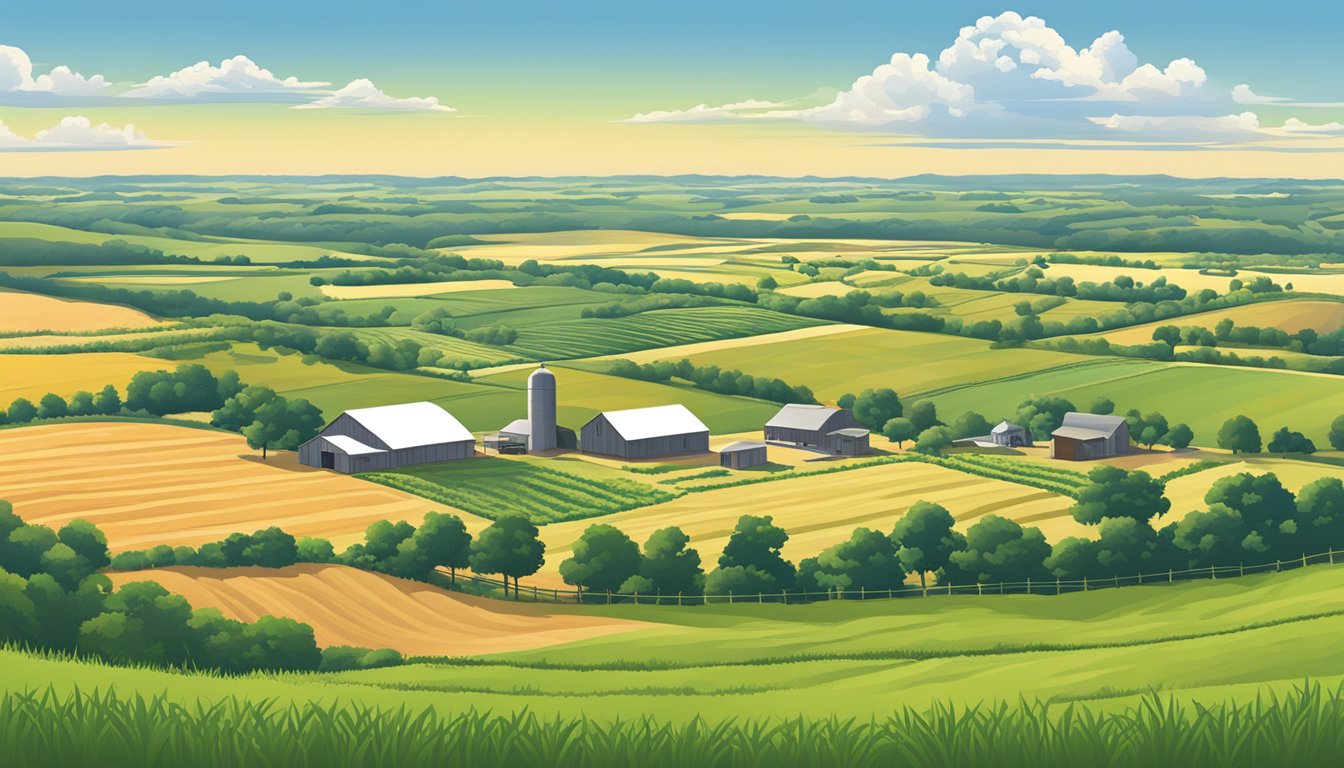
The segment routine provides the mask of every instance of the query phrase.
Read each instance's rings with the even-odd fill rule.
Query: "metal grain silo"
[[[550,450],[556,448],[557,430],[557,400],[555,376],[543,364],[528,377],[528,407],[529,441],[528,450],[532,452]]]

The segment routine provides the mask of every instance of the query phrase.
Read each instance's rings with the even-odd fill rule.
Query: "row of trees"
[[[1232,318],[1224,318],[1211,330],[1201,326],[1188,326],[1164,325],[1154,329],[1152,339],[1173,347],[1180,345],[1215,347],[1221,345],[1276,348],[1294,352],[1323,356],[1338,356],[1344,353],[1344,329],[1322,334],[1311,328],[1304,328],[1292,333],[1276,327],[1237,326]]]
[[[930,278],[930,285],[976,290],[1037,293],[1088,300],[1154,303],[1179,300],[1188,296],[1185,289],[1168,283],[1163,275],[1146,284],[1138,283],[1127,275],[1118,275],[1109,282],[1097,283],[1084,281],[1079,283],[1069,276],[1050,278],[1038,267],[1031,267],[1019,276],[996,280],[992,277],[973,276],[963,273],[941,273]]]
[[[1260,453],[1264,449],[1271,453],[1292,453],[1311,454],[1317,450],[1313,441],[1301,432],[1290,430],[1287,426],[1281,427],[1273,433],[1267,445],[1263,444],[1258,424],[1248,417],[1241,415],[1227,420],[1220,429],[1217,436],[1218,447],[1237,453]],[[1338,450],[1344,450],[1344,415],[1333,420],[1328,433],[1328,439],[1332,447]]]
[[[667,382],[675,378],[683,380],[701,389],[722,394],[746,396],[778,403],[816,403],[815,397],[809,387],[791,385],[777,378],[756,377],[735,369],[722,369],[717,365],[697,366],[688,359],[683,359],[677,362],[663,361],[641,364],[624,359],[613,361],[608,368],[607,373],[622,377],[657,382]]]

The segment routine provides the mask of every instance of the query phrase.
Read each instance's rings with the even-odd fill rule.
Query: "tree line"
[[[816,399],[809,387],[801,385],[791,385],[777,378],[756,377],[735,369],[721,369],[718,365],[698,366],[684,358],[677,362],[663,361],[641,364],[622,359],[613,361],[607,368],[606,373],[627,378],[655,382],[668,382],[675,378],[685,381],[698,388],[721,394],[746,396],[778,403],[815,403]]]

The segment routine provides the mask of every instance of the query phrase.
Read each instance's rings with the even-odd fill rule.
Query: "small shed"
[[[788,443],[802,447],[826,449],[828,435],[836,430],[860,427],[851,411],[829,406],[813,404],[786,404],[764,425],[764,437],[765,441]]]
[[[1066,460],[1092,460],[1130,453],[1128,423],[1123,417],[1073,412],[1065,414],[1062,426],[1052,432],[1051,457]]]
[[[315,437],[299,447],[299,460],[302,465],[331,469],[346,474],[468,458],[475,454],[475,438],[453,415],[434,403],[415,402],[345,411],[330,423]]]
[[[683,404],[670,405],[600,413],[580,429],[580,450],[585,453],[614,456],[629,459],[636,459],[689,454],[704,454],[709,452],[709,429]]]
[[[484,446],[504,454],[520,454],[528,452],[531,438],[531,428],[529,419],[516,419],[495,433],[486,433],[483,439]],[[578,444],[577,436],[574,430],[557,425],[553,446],[562,449],[576,449]]]
[[[827,452],[835,455],[854,456],[865,454],[869,452],[870,431],[862,428],[846,428],[827,433],[825,445]]]
[[[768,462],[766,443],[759,442],[740,441],[729,444],[720,449],[720,466],[726,468],[741,469],[763,465]]]
[[[991,441],[994,445],[1008,447],[1024,447],[1033,445],[1029,431],[1023,427],[1004,420],[992,429],[990,437]]]

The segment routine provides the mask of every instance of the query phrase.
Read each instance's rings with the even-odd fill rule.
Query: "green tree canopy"
[[[1034,396],[1023,401],[1018,405],[1012,422],[1025,426],[1036,440],[1049,440],[1052,432],[1060,427],[1067,412],[1077,411],[1072,402],[1064,398],[1055,396]]]
[[[921,433],[933,427],[942,425],[937,416],[936,406],[933,401],[925,399],[914,402],[909,409],[908,417],[914,425],[917,432]]]
[[[1130,518],[1145,522],[1168,511],[1171,505],[1169,500],[1164,497],[1165,485],[1142,470],[1130,471],[1117,467],[1104,465],[1093,468],[1088,475],[1090,484],[1082,488],[1070,512],[1078,522],[1089,525],[1095,525],[1108,518]]]
[[[518,595],[518,578],[536,573],[544,562],[545,544],[539,540],[537,527],[524,515],[514,513],[502,516],[484,530],[472,541],[469,560],[472,571],[484,574],[500,574],[504,579],[507,587],[508,579],[513,578],[515,599]]]
[[[1239,415],[1226,421],[1219,430],[1217,437],[1217,443],[1219,447],[1237,453],[1257,453],[1261,451],[1262,443],[1258,427],[1249,417]]]
[[[1272,436],[1267,446],[1268,453],[1291,453],[1312,454],[1317,450],[1315,444],[1301,432],[1291,431],[1285,426],[1277,430]]]
[[[1039,528],[1024,528],[1016,522],[994,514],[988,514],[966,531],[966,549],[951,553],[947,576],[951,583],[969,584],[978,583],[1022,582],[1028,579],[1043,580],[1050,576],[1043,563],[1050,554],[1050,548]]]
[[[790,536],[783,529],[774,525],[772,516],[743,515],[739,519],[718,561],[719,568],[752,567],[770,576],[782,588],[787,589],[793,586],[796,574],[795,567],[781,556],[781,549]]]
[[[702,592],[704,587],[704,574],[699,553],[694,549],[688,547],[689,538],[679,527],[673,526],[655,531],[644,544],[640,575],[648,580],[649,590],[666,595],[679,594],[693,595]]]
[[[604,591],[619,592],[626,580],[639,573],[642,559],[638,545],[619,529],[607,524],[595,524],[588,527],[574,543],[572,556],[560,564],[559,571],[565,582],[587,591]]]
[[[941,456],[945,450],[952,447],[954,440],[948,427],[936,426],[927,429],[920,433],[914,447],[915,452],[937,456]]]
[[[903,408],[900,400],[895,391],[889,388],[879,388],[877,389],[865,389],[853,399],[851,408],[858,423],[872,431],[880,431],[889,420],[903,415]]]
[[[908,418],[899,417],[887,420],[882,429],[883,435],[889,440],[902,447],[904,442],[913,439],[917,433],[913,424]]]
[[[850,538],[823,551],[816,559],[815,582],[824,588],[843,590],[886,590],[898,588],[903,582],[905,573],[897,556],[896,546],[889,537],[880,532],[864,528],[857,528]]]
[[[973,411],[967,411],[954,420],[950,428],[953,437],[959,439],[989,435],[993,427],[983,415]]]
[[[946,508],[935,503],[921,500],[915,502],[897,522],[889,536],[897,547],[897,556],[903,568],[907,571],[919,574],[921,586],[927,587],[926,577],[928,573],[939,573],[948,566],[952,553],[965,549],[966,541],[962,534],[954,530],[955,520]]]

